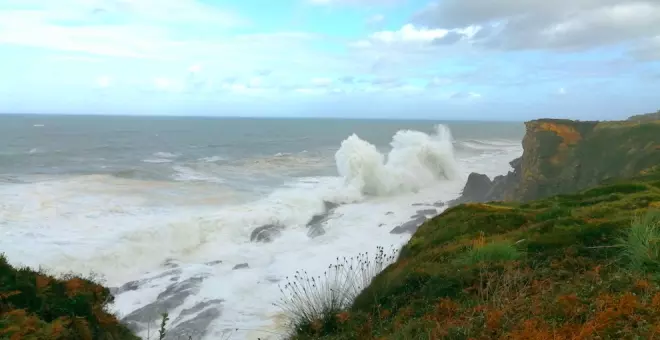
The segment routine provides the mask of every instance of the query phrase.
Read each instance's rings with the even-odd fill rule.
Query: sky
[[[615,119],[660,109],[660,0],[269,0],[220,1],[209,0],[1,0],[0,5],[0,113],[41,113],[166,115],[261,116],[523,120],[544,117],[583,119]]]

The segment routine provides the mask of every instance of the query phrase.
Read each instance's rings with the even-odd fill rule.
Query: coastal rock
[[[460,197],[454,200],[450,201],[450,206],[454,206],[460,204],[470,202],[483,202],[487,200],[489,192],[491,192],[494,183],[489,179],[487,175],[472,172],[469,176]]]
[[[418,217],[410,221],[406,222],[401,225],[394,228],[389,233],[393,234],[414,233],[427,219],[425,216],[418,216]]]
[[[442,201],[440,201],[433,203],[433,206],[436,207],[443,207],[447,204],[446,203]]]
[[[255,228],[252,232],[250,238],[251,242],[272,242],[277,236],[281,235],[282,230],[286,227],[276,224],[268,224]]]
[[[324,231],[323,225],[330,217],[331,213],[340,205],[335,203],[324,201],[324,212],[320,214],[314,215],[311,219],[306,225],[308,229],[307,235],[311,238],[317,237],[325,234],[325,229]]]
[[[416,216],[414,217],[425,215],[435,215],[437,214],[437,210],[435,209],[422,209],[424,210],[420,210],[416,211]]]
[[[484,174],[471,174],[460,197],[449,202],[450,206],[471,202],[508,201],[527,201],[582,190],[612,178],[630,178],[660,162],[660,126],[655,119],[655,113],[647,116],[633,118],[629,121],[610,122],[582,121],[575,121],[559,119],[542,119],[525,122],[526,132],[522,142],[524,151],[522,156],[515,159],[509,163],[512,168],[506,175],[495,177],[490,183]]]
[[[218,299],[214,299],[197,303],[195,306],[183,310],[172,324],[175,326],[167,331],[165,339],[187,339],[191,337],[194,339],[201,339],[207,332],[210,324],[221,315],[221,307],[224,300]],[[194,315],[193,318],[189,316]]]
[[[241,269],[249,268],[249,264],[247,263],[240,263],[242,264],[238,264],[233,267],[232,270],[236,270]]]
[[[491,189],[493,183],[486,175],[473,172],[469,175],[465,186],[462,192],[462,196],[466,199],[470,201],[480,201],[486,199],[486,196]]]
[[[169,286],[162,292],[158,296],[155,301],[134,311],[126,316],[122,320],[128,327],[137,332],[143,330],[146,325],[160,320],[162,313],[168,312],[180,306],[184,303],[185,299],[199,291],[200,284],[204,280],[205,276],[192,277]]]

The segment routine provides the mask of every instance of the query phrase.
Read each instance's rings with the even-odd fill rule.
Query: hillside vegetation
[[[57,278],[26,268],[16,268],[9,265],[5,257],[0,255],[0,339],[23,340],[127,340],[139,339],[122,326],[114,316],[106,312],[105,307],[112,299],[108,289],[87,279],[71,276]]]
[[[528,122],[523,157],[512,162],[514,171],[487,184],[487,190],[505,200],[455,205],[422,225],[403,248],[398,258],[372,281],[346,309],[328,308],[313,318],[294,318],[292,339],[555,339],[660,339],[660,173],[660,125],[656,121],[641,124],[630,122],[579,122],[548,119]],[[312,304],[331,289],[302,296]],[[352,276],[363,277],[361,266],[355,266]]]
[[[422,226],[403,249],[397,261],[376,277],[370,286],[360,294],[350,308],[311,322],[299,322],[294,339],[604,339],[660,339],[660,215],[653,212],[660,209],[660,168],[655,168],[633,179],[613,181],[576,194],[557,196],[525,203],[481,203],[461,205],[451,208]]]

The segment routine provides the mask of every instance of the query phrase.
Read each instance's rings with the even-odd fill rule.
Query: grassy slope
[[[75,339],[126,340],[138,339],[119,323],[115,317],[104,310],[105,305],[111,298],[109,290],[89,280],[71,276],[59,279],[24,268],[16,268],[9,265],[5,258],[0,255],[0,339],[25,340]]]
[[[582,129],[593,138],[590,144],[559,149],[533,166],[546,166],[553,158],[558,165],[575,156],[556,156],[558,150],[583,157],[582,171],[595,172],[589,175],[608,179],[610,173],[631,174],[628,168],[638,170],[631,179],[609,179],[590,189],[573,194],[555,196],[523,203],[505,202],[460,205],[452,208],[421,226],[401,252],[399,259],[382,273],[359,295],[350,309],[304,326],[292,337],[296,339],[643,339],[660,338],[660,275],[651,275],[659,268],[648,267],[646,263],[633,269],[620,244],[622,235],[631,229],[631,222],[635,216],[660,209],[660,165],[638,172],[647,165],[660,164],[653,140],[660,138],[655,123],[639,126],[624,124],[599,123]],[[659,252],[648,256],[660,258],[660,247],[654,238],[648,246]],[[640,138],[649,138],[651,142],[639,144]],[[605,149],[596,149],[596,142],[601,142]],[[540,188],[549,190],[546,182]],[[599,171],[598,158],[603,162]]]

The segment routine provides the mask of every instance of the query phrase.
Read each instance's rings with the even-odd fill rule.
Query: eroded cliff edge
[[[512,170],[506,175],[496,177],[491,181],[486,175],[471,173],[461,196],[449,204],[453,205],[469,202],[509,201],[527,201],[565,193],[578,191],[598,184],[611,178],[630,178],[655,165],[660,163],[660,120],[641,121],[577,121],[554,119],[541,119],[526,122],[526,133],[522,142],[524,151],[521,157],[510,162]]]

